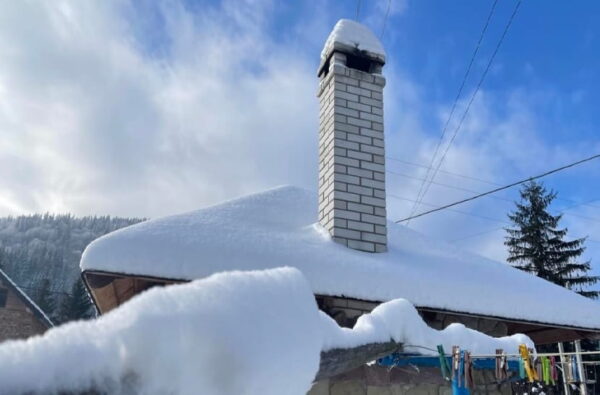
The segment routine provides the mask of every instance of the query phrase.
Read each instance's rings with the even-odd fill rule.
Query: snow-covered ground
[[[398,298],[406,299],[415,306],[587,328],[600,328],[600,304],[573,292],[511,267],[458,249],[450,244],[430,239],[402,225],[388,222],[388,252],[375,254],[355,251],[333,242],[326,231],[317,224],[317,193],[289,186],[250,195],[197,211],[148,221],[111,233],[92,242],[84,252],[81,263],[82,270],[96,270],[188,280],[202,278],[221,271],[266,269],[281,266],[297,267],[308,280],[314,293],[378,301],[387,301]]]
[[[438,344],[457,345],[478,353],[492,353],[497,348],[516,351],[520,343],[533,344],[526,336],[520,335],[496,339],[455,324],[443,331],[436,331],[425,325],[412,305],[404,300],[395,300],[377,307],[372,314],[361,317],[353,330],[339,328],[335,322],[318,310],[311,288],[301,272],[291,267],[261,271],[221,273],[185,284],[151,289],[102,317],[92,321],[70,323],[50,330],[43,336],[0,344],[0,394],[15,394],[31,392],[48,393],[63,390],[82,390],[94,388],[113,394],[127,393],[158,394],[306,394],[318,369],[321,351],[337,347],[345,347],[394,339],[399,342],[433,348]]]

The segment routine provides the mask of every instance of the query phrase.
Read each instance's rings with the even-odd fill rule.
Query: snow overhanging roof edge
[[[432,306],[423,306],[415,305],[416,309],[420,310],[440,312],[462,316],[469,316],[473,317],[491,319],[508,322],[536,325],[580,331],[591,332],[600,334],[600,328],[575,326],[563,324],[557,324],[549,322],[527,320],[525,319],[517,319],[510,317],[498,316],[469,312],[444,309]],[[99,270],[90,269],[82,271],[82,274],[93,274],[120,277],[123,278],[133,277],[151,281],[170,282],[175,284],[193,281],[194,279],[173,278],[149,276],[141,274],[105,271]],[[359,299],[343,295],[317,294],[315,296],[335,297],[375,303],[382,303],[387,302],[381,300]],[[89,285],[85,283],[87,287]]]
[[[96,240],[85,250],[81,263],[82,270],[186,281],[207,276],[215,272],[235,270],[257,270],[280,266],[293,266],[301,270],[310,282],[315,294],[350,297],[363,300],[382,301],[403,297],[419,307],[522,321],[590,330],[600,330],[600,304],[506,265],[459,250],[447,243],[434,241],[404,227],[390,222],[390,252],[379,254],[362,253],[348,249],[333,242],[323,229],[315,225],[317,208],[314,193],[292,187],[282,187],[237,199],[190,213],[152,220],[117,231]],[[556,302],[551,304],[536,300],[542,295]]]

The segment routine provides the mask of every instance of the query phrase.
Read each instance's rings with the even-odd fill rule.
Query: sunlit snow
[[[111,233],[92,242],[84,252],[81,263],[81,270],[98,270],[188,280],[202,278],[218,272],[234,270],[254,270],[285,266],[297,267],[308,280],[314,293],[378,301],[405,298],[415,306],[587,328],[600,328],[600,304],[549,282],[506,265],[461,250],[447,243],[430,239],[404,226],[388,222],[388,252],[375,254],[356,251],[335,243],[317,223],[317,193],[289,186],[250,195],[197,211],[148,221]]]
[[[70,323],[48,331],[45,335],[25,340],[10,341],[0,345],[0,393],[16,394],[34,392],[83,391],[91,388],[113,394],[141,393],[148,394],[306,394],[318,370],[321,351],[337,347],[347,347],[393,339],[399,342],[433,348],[438,344],[458,345],[476,352],[491,353],[497,348],[516,349],[520,343],[533,344],[526,336],[520,335],[496,339],[455,324],[443,331],[437,331],[426,326],[412,305],[404,300],[395,300],[379,306],[373,312],[360,318],[353,330],[340,328],[332,319],[319,312],[309,285],[299,270],[290,267],[263,271],[222,273],[188,283],[149,290],[102,317],[92,321]]]

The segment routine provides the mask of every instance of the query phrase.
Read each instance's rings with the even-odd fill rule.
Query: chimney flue
[[[381,74],[385,59],[385,53],[379,41],[371,31],[359,23],[348,20],[340,20],[330,35],[323,50],[318,74],[320,79],[318,95],[320,103],[319,157],[319,223],[329,231],[335,241],[354,249],[370,252],[387,252],[386,204],[385,195],[385,161],[383,119],[383,89],[386,80]]]

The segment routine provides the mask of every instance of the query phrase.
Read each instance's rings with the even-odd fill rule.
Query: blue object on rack
[[[452,391],[453,395],[470,395],[470,392],[466,385],[465,370],[465,351],[461,350],[460,352],[459,367],[457,376],[452,380]]]
[[[462,384],[458,386],[460,387],[465,387],[465,364],[464,357],[465,353],[464,350],[461,350],[460,353],[459,365],[458,374],[458,383]]]
[[[440,368],[440,357],[423,357],[422,355],[413,353],[394,353],[394,354],[378,359],[377,362],[380,366],[396,366],[400,367],[404,366],[435,367]],[[481,370],[495,370],[495,358],[487,358],[485,359],[473,359],[473,365],[474,369]],[[519,372],[519,364],[518,360],[508,360],[508,370],[516,372]],[[449,366],[452,366],[452,357],[446,357]]]
[[[524,362],[522,358],[519,358],[518,363],[517,361],[518,365],[519,376],[521,379],[525,379],[526,378],[526,374],[525,369]]]
[[[459,387],[457,381],[458,380],[453,380],[452,383],[452,394],[455,395],[470,395],[470,391],[468,388],[464,387]]]

